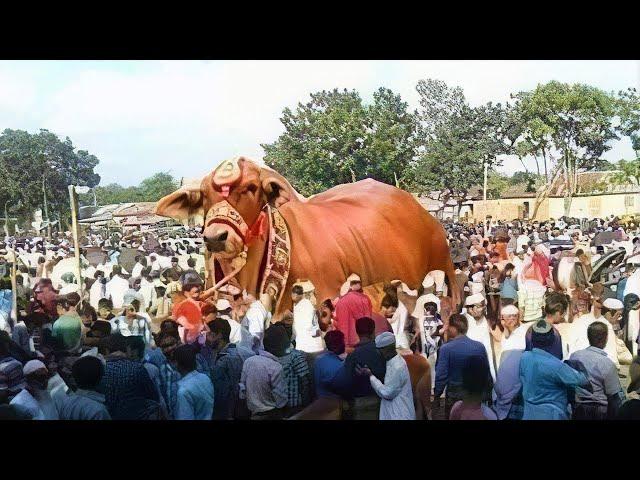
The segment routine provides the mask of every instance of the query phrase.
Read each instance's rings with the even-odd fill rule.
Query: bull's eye
[[[247,191],[253,194],[257,191],[257,186],[255,184],[251,184],[247,187]]]

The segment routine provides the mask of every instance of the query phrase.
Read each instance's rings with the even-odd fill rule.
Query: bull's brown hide
[[[443,270],[457,304],[460,297],[443,227],[407,192],[371,179],[340,185],[307,199],[301,197],[281,175],[242,157],[236,160],[242,173],[226,197],[213,181],[213,172],[202,179],[200,190],[180,190],[160,200],[156,210],[156,214],[178,218],[184,218],[198,211],[207,211],[215,204],[225,199],[240,213],[248,225],[252,225],[267,201],[279,210],[289,228],[291,240],[291,267],[283,298],[276,307],[276,314],[292,308],[289,292],[296,278],[307,278],[316,286],[316,297],[320,301],[337,296],[342,284],[351,273],[358,273],[365,287],[399,278],[412,289],[417,289],[428,271]],[[252,243],[247,253],[247,264],[237,276],[239,284],[251,294],[256,295],[261,274],[265,240]],[[221,226],[209,226],[203,231],[206,238],[209,228],[218,233]],[[378,300],[382,295],[376,294],[373,299]],[[218,259],[224,255],[214,254]],[[380,306],[377,300],[373,307]],[[229,263],[223,259],[220,264]]]

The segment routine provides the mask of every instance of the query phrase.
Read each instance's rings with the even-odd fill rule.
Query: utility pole
[[[43,195],[44,201],[45,219],[47,223],[47,238],[51,238],[51,229],[49,217],[48,212],[47,198],[46,194],[45,181],[45,176],[43,173],[42,180],[42,185]]]
[[[72,223],[72,230],[74,245],[74,255],[76,262],[76,275],[79,287],[80,301],[80,307],[82,307],[83,290],[83,286],[81,270],[79,237],[76,207],[77,202],[76,189],[75,185],[69,185],[69,189]]]
[[[16,279],[17,275],[17,264],[18,258],[16,249],[14,243],[13,250],[13,259],[11,269],[11,276],[12,298],[12,302],[11,315],[13,324],[11,326],[12,333],[18,321],[17,294],[17,283]]]
[[[487,198],[487,188],[488,168],[488,164],[486,161],[484,164],[484,180],[483,197],[483,201],[486,202]],[[486,209],[486,204],[485,207]]]
[[[9,235],[9,229],[8,224],[9,220],[7,208],[7,204],[9,203],[9,200],[7,200],[4,205],[4,214],[5,218],[4,219],[4,223],[5,237],[8,237]]]

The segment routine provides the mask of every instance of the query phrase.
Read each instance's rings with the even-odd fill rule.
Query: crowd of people
[[[208,289],[204,247],[195,230],[130,236],[90,234],[83,238],[78,267],[70,234],[22,238],[7,237],[0,245],[0,419],[48,420],[230,420],[234,419],[465,420],[593,419],[640,418],[640,360],[638,356],[640,297],[640,230],[614,217],[579,223],[568,219],[544,222],[444,223],[455,268],[455,284],[448,283],[444,271],[430,271],[416,290],[399,279],[388,279],[375,296],[353,271],[334,298],[316,299],[312,281],[300,279],[289,292],[294,308],[276,316],[269,297],[255,297],[230,285],[225,288]],[[462,305],[454,305],[454,288],[461,293]]]

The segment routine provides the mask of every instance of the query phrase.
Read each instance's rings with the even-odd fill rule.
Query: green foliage
[[[627,90],[619,92],[618,103],[618,115],[620,119],[620,123],[618,130],[624,135],[630,137],[633,148],[637,156],[640,156],[640,97],[635,88],[628,88]]]
[[[473,108],[468,105],[460,87],[449,88],[443,81],[429,79],[420,81],[417,86],[422,109],[418,114],[421,121],[418,138],[420,154],[405,173],[404,182],[413,191],[422,194],[438,191],[443,193],[446,198],[463,199],[471,187],[482,183],[485,162],[491,167],[500,165],[499,156],[509,152],[508,134],[510,125],[507,121],[507,111],[499,104],[488,104]]]
[[[630,161],[620,160],[616,166],[618,171],[610,176],[607,181],[616,185],[623,185],[632,184],[640,187],[640,157]]]
[[[487,199],[498,199],[501,195],[504,190],[510,186],[510,177],[502,174],[494,170],[489,170],[487,177]]]
[[[144,202],[154,202],[175,191],[178,187],[178,182],[167,172],[160,172],[142,181],[139,186],[123,187],[121,185],[114,183],[104,186],[100,186],[95,189],[96,199],[98,205],[103,205],[123,203]],[[93,194],[81,195],[81,204],[89,205],[93,204]]]
[[[545,177],[541,175],[537,175],[530,172],[518,171],[513,174],[508,180],[510,185],[526,184],[526,192],[535,192],[538,185],[545,181]]]
[[[285,107],[281,120],[286,130],[273,144],[262,144],[266,154],[264,160],[266,164],[285,175],[296,189],[304,195],[312,195],[336,185],[366,178],[371,178],[394,185],[396,176],[400,179],[415,153],[414,137],[416,122],[415,115],[407,111],[407,104],[389,89],[380,88],[374,95],[373,105],[364,105],[357,91],[337,90],[327,91],[311,94],[311,100],[305,104],[299,103],[295,111]]]
[[[51,219],[66,215],[69,210],[68,184],[92,186],[99,184],[100,176],[93,171],[100,161],[96,157],[83,150],[76,151],[69,137],[62,140],[52,132],[42,129],[36,134],[31,134],[25,131],[6,129],[0,135],[0,205],[8,201],[8,206],[21,206],[14,209],[22,220],[29,220],[35,209],[42,208],[46,215],[44,197],[46,192],[47,210]]]
[[[576,190],[576,175],[578,171],[600,169],[609,167],[600,156],[611,148],[608,142],[618,138],[613,122],[618,109],[618,102],[614,96],[594,87],[581,84],[568,84],[551,81],[529,92],[522,92],[512,97],[516,99],[514,115],[523,123],[522,139],[516,147],[520,155],[543,156],[545,161],[554,159],[558,160],[557,168],[562,170],[567,190],[571,196]]]

